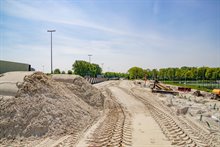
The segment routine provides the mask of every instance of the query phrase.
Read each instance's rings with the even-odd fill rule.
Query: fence
[[[106,81],[108,79],[104,78],[92,78],[89,77],[85,78],[89,83],[94,84]]]
[[[201,87],[205,88],[212,89],[218,88],[219,90],[220,86],[220,82],[218,81],[207,81],[209,80],[201,81],[186,81],[182,80],[184,81],[164,81],[167,83],[172,83],[181,84],[194,86]]]

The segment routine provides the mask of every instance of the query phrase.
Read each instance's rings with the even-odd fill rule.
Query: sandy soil
[[[89,129],[81,139],[77,146],[105,146],[109,145],[118,146],[152,147],[155,146],[159,147],[178,146],[219,146],[220,137],[219,133],[220,129],[214,121],[209,118],[209,122],[214,130],[209,129],[205,123],[205,117],[203,122],[198,122],[198,117],[190,114],[183,115],[181,114],[177,115],[177,110],[182,107],[190,106],[189,112],[193,112],[195,108],[199,107],[198,111],[203,108],[213,114],[218,113],[218,109],[214,110],[209,110],[202,104],[198,104],[197,101],[179,102],[180,101],[187,101],[182,99],[183,94],[176,96],[152,93],[151,92],[150,88],[135,83],[137,82],[123,80],[125,81],[111,81],[105,82],[95,85],[98,88],[110,99],[117,104],[114,109],[117,109],[119,104],[121,107],[125,117],[117,116],[123,121],[120,125],[118,120],[114,122],[115,117],[108,111],[104,112],[103,117]],[[211,103],[217,103],[216,107],[219,107],[218,102],[210,100],[206,100],[208,105]],[[166,106],[170,102],[170,98],[175,98],[172,106]],[[110,118],[112,119],[111,123],[105,118]],[[123,131],[116,129],[121,127]],[[192,94],[187,93],[186,95],[190,95],[192,98]],[[194,98],[198,100],[203,98]],[[106,134],[106,132],[111,132],[110,134]],[[111,129],[104,129],[109,127]],[[122,123],[124,122],[130,122],[128,123]]]
[[[116,87],[110,87],[110,89],[114,95],[117,99],[119,103],[125,105],[128,110],[132,115],[131,120],[132,118],[132,146],[150,146],[148,147],[157,146],[162,146],[166,147],[170,146],[170,143],[162,132],[160,128],[155,121],[151,116],[148,111],[144,104],[131,95]],[[124,83],[127,81],[123,81],[121,85],[128,84]]]
[[[67,140],[71,143],[66,145],[74,144],[86,129],[90,125],[99,117],[104,106],[104,97],[98,89],[94,87],[81,77],[77,76],[56,76],[55,79],[40,72],[34,72],[36,73],[24,77],[16,94],[16,96],[0,96],[0,146],[9,146],[7,145],[16,146],[54,146],[59,145]],[[17,82],[19,79],[16,79]]]
[[[123,146],[146,147],[192,146],[201,146],[217,147],[220,143],[220,124],[214,117],[218,119],[220,104],[219,102],[200,97],[193,97],[191,93],[182,93],[178,96],[162,94],[152,93],[148,86],[143,86],[143,82],[129,81],[125,80],[113,81],[108,81],[93,85],[92,87],[80,79],[74,81],[79,77],[53,77],[54,80],[61,82],[68,83],[66,86],[72,90],[74,96],[79,98],[86,103],[86,105],[82,102],[83,115],[89,111],[99,112],[95,119],[93,116],[93,121],[80,124],[86,124],[79,133],[65,133],[49,137],[40,137],[37,141],[29,143],[23,143],[22,146],[33,146],[42,147],[46,146],[50,147],[73,146],[83,147],[88,146]],[[188,111],[184,114],[182,114],[180,109],[185,107],[189,107]],[[62,91],[65,95],[71,99],[63,87]],[[56,85],[55,92],[60,85]],[[73,83],[75,86],[68,85]],[[75,124],[71,127],[76,128]],[[150,85],[148,81],[146,85]],[[72,121],[76,121],[74,117]],[[65,103],[65,105],[71,105],[69,104]],[[84,109],[85,106],[89,108]],[[68,103],[72,103],[70,100]],[[137,84],[141,82],[142,84]]]

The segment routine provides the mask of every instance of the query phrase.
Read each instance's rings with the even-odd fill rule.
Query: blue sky
[[[0,59],[4,60],[29,63],[38,70],[50,71],[50,33],[47,32],[48,29],[57,29],[53,36],[53,50],[54,68],[59,68],[66,71],[71,68],[72,64],[75,60],[84,60],[88,61],[88,54],[92,54],[92,62],[96,63],[100,65],[104,62],[104,71],[126,72],[131,66],[138,66],[144,68],[180,67],[183,66],[205,66],[220,67],[220,0],[45,0],[30,1],[28,0],[0,0]]]

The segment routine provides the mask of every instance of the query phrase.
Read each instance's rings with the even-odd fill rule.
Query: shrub
[[[54,72],[54,74],[60,74],[60,72],[61,74],[60,69],[55,69]]]
[[[72,74],[72,71],[70,70],[68,70],[68,74]]]

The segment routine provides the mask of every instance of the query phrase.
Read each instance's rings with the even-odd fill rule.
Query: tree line
[[[106,72],[103,74],[105,78],[117,78],[115,77],[119,78],[123,78],[128,79],[129,78],[129,74],[125,73],[115,72]]]
[[[108,72],[104,74],[106,78],[107,77],[121,77],[129,79],[150,79],[165,80],[169,81],[188,80],[220,80],[220,68],[202,67],[189,67],[183,66],[185,67],[177,68],[167,68],[155,69],[149,70],[151,69],[145,69],[138,67],[133,67],[129,69],[127,73],[122,73]]]
[[[145,70],[141,68],[137,67],[133,67],[128,70],[130,80],[131,79],[143,79],[146,74],[148,80],[149,79],[168,80],[176,81],[179,80],[219,80],[220,78],[220,68],[202,67],[189,67],[183,66],[185,67],[177,68],[162,68],[158,70],[156,69],[151,69],[153,70],[147,69]]]
[[[72,71],[75,74],[85,77],[85,76],[96,77],[99,75],[101,75],[107,78],[112,78],[119,77],[117,78],[136,79],[145,79],[145,78],[149,79],[166,80],[170,81],[187,80],[220,80],[220,67],[213,68],[211,67],[186,67],[186,66],[179,68],[170,68],[152,69],[153,70],[148,69],[144,69],[140,67],[132,67],[128,69],[127,73],[112,72],[108,72],[102,73],[102,69],[99,65],[94,63],[90,63],[86,61],[81,60],[77,60],[73,63],[72,68],[72,70],[69,70],[68,69],[68,74],[72,74]],[[61,73],[65,74],[65,72],[60,72],[60,70],[59,69],[55,69],[54,73],[60,74]]]

